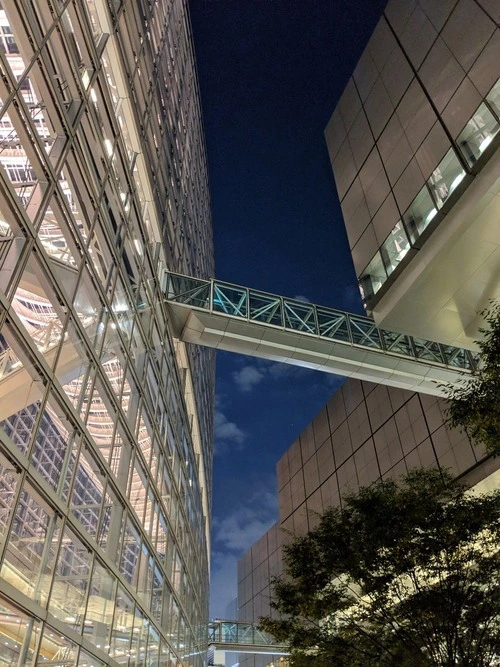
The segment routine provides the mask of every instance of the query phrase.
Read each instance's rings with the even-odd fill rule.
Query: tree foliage
[[[278,613],[276,618],[267,617],[260,620],[261,627],[292,648],[291,661],[295,667],[369,666],[426,667],[430,665],[478,667],[495,664],[500,657],[500,594],[499,583],[500,492],[481,496],[472,495],[435,470],[418,470],[409,474],[401,484],[391,481],[380,481],[344,498],[342,508],[328,508],[315,529],[284,547],[285,575],[273,581],[272,608]]]
[[[448,396],[450,400],[449,415],[449,425],[464,430],[473,440],[483,443],[488,451],[495,455],[500,455],[500,303],[494,303],[489,311],[481,313],[485,318],[487,326],[480,329],[483,336],[481,340],[477,341],[480,351],[480,363],[476,372],[471,376],[466,377],[461,385],[448,388]]]

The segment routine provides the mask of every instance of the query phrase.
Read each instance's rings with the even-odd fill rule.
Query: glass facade
[[[95,0],[69,1],[1,0],[0,17],[0,665],[197,667],[203,665],[206,641],[213,387],[213,352],[188,349],[170,336],[161,286],[165,268],[204,278],[214,274],[207,168],[189,19],[185,0]]]

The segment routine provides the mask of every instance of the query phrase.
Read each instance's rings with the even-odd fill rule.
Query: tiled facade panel
[[[360,281],[360,288],[368,305],[400,264],[410,262],[414,254],[409,251],[426,240],[420,237],[428,227],[431,231],[441,220],[440,213],[446,201],[454,203],[494,148],[488,146],[500,130],[500,36],[497,3],[468,0],[391,0],[361,57],[325,131],[326,138],[355,268]]]
[[[465,434],[445,428],[446,406],[444,401],[435,397],[356,380],[347,380],[279,461],[277,467],[280,520],[240,560],[238,568],[238,600],[240,621],[256,621],[260,615],[271,613],[269,606],[269,578],[281,573],[281,547],[295,535],[301,535],[314,527],[327,506],[340,506],[342,496],[385,477],[399,477],[416,467],[438,467],[449,470],[455,476],[465,475],[488,460],[483,448],[472,445]],[[240,664],[250,667],[262,667],[267,664],[264,658],[240,655]]]

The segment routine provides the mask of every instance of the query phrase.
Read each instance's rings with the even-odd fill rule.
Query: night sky
[[[255,288],[355,312],[362,310],[323,133],[337,101],[385,5],[385,0],[189,0],[201,91],[211,186],[217,278]],[[212,546],[211,617],[225,617],[225,607],[236,594],[236,560],[277,520],[276,462],[343,381],[339,377],[221,352],[217,353],[216,428]]]

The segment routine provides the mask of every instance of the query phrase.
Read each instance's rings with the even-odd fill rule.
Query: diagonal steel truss
[[[168,300],[215,313],[222,313],[230,317],[263,324],[281,329],[329,339],[350,345],[433,364],[473,372],[478,362],[472,351],[379,328],[371,318],[317,305],[215,280],[203,280],[177,274],[166,272],[165,294]]]

